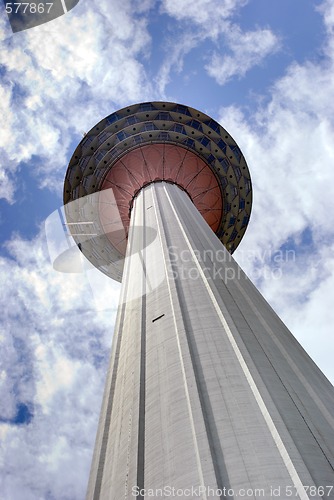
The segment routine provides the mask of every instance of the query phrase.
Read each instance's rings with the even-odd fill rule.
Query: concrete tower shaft
[[[87,493],[87,500],[120,500],[180,497],[205,500],[242,497],[251,499],[288,498],[311,499],[334,498],[334,394],[332,386],[231,257],[244,235],[250,216],[252,200],[251,180],[246,162],[237,144],[224,128],[210,117],[190,107],[168,102],[150,102],[128,106],[104,118],[85,135],[71,158],[64,183],[64,202],[68,228],[81,251],[91,263],[107,275],[123,283],[111,357]],[[55,265],[63,269],[67,251]]]
[[[174,488],[184,492],[183,498],[235,498],[247,490],[247,498],[272,498],[275,490],[275,498],[334,498],[334,492],[329,489],[334,483],[334,389],[240,268],[200,214],[185,191],[170,183],[154,182],[140,190],[133,202],[120,301],[109,368],[88,488],[87,499],[117,500],[134,498],[139,489]],[[138,498],[158,498],[147,493]],[[152,243],[152,227],[157,237]]]

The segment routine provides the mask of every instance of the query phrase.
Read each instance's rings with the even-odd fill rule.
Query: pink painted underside
[[[195,205],[213,231],[217,231],[222,217],[222,198],[220,189],[216,178],[209,166],[194,153],[181,147],[169,144],[151,144],[140,146],[125,155],[115,163],[105,178],[102,185],[101,190],[112,188],[126,236],[130,222],[129,215],[133,198],[143,186],[155,181],[164,180],[178,184],[188,193]],[[122,234],[118,231],[110,231],[111,219],[109,203],[100,203],[100,221],[111,242],[121,253],[125,253],[126,237],[115,236]]]

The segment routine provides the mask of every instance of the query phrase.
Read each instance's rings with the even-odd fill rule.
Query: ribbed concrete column
[[[334,498],[334,492],[330,488],[334,483],[334,399],[332,386],[234,261],[199,213],[186,193],[175,185],[158,182],[145,187],[136,198],[131,217],[131,223],[118,317],[87,495],[87,499],[121,500],[135,498],[137,488],[146,488],[146,495],[138,498],[167,498],[174,487],[175,498],[211,499],[226,498]],[[147,491],[168,488],[162,496]]]

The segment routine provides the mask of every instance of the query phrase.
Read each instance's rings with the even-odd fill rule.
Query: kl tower
[[[251,499],[290,498],[309,499],[334,498],[334,396],[333,387],[233,259],[231,255],[241,241],[249,220],[252,201],[251,181],[245,160],[238,146],[222,126],[205,114],[186,106],[167,102],[152,102],[133,105],[109,115],[90,130],[75,150],[66,173],[64,199],[67,226],[83,255],[102,272],[122,283],[111,356],[98,428],[87,493],[87,500],[182,498],[209,500],[244,498]]]

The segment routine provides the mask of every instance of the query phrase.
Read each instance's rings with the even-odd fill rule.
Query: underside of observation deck
[[[237,248],[246,230],[250,216],[252,200],[251,182],[248,167],[240,149],[228,132],[212,118],[190,107],[168,102],[147,102],[124,108],[106,117],[87,133],[72,156],[66,175],[64,187],[64,199],[67,221],[73,236],[83,253],[93,265],[114,279],[121,280],[131,211],[134,199],[142,187],[155,181],[166,181],[176,184],[185,190],[200,213],[231,254]],[[92,239],[85,238],[88,222],[91,232],[97,236]]]

